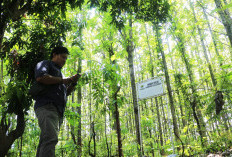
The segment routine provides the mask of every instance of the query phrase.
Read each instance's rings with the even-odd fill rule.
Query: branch
[[[77,144],[74,133],[73,133],[71,129],[71,134],[74,144],[77,145]]]
[[[116,92],[115,90],[114,96],[116,97],[121,88],[122,87],[118,86]]]
[[[22,112],[18,114],[17,117],[17,124],[16,129],[15,129],[9,133],[9,137],[11,141],[12,139],[12,143],[13,143],[15,139],[20,138],[18,137],[22,136],[23,132],[24,132],[25,126],[24,113]]]
[[[11,13],[11,17],[9,18],[12,18],[13,21],[15,21],[19,20],[21,15],[22,15],[27,11],[28,11],[31,6],[31,4],[33,0],[28,0],[28,2],[20,9],[18,9],[20,1],[19,3],[19,0],[15,0],[14,2],[13,0],[10,6],[8,6],[9,11],[12,10],[10,13]]]
[[[224,33],[218,32],[219,31],[212,30],[213,32],[223,35],[228,36]],[[199,30],[203,30],[210,31],[208,29],[201,29]]]
[[[207,14],[212,17],[216,19],[220,22],[222,23],[222,22],[219,18],[212,15],[206,11]]]

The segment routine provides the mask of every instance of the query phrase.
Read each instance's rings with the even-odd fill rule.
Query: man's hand
[[[36,81],[37,81],[44,84],[59,84],[64,83],[62,84],[68,85],[72,83],[76,83],[79,79],[81,76],[81,74],[78,74],[74,75],[68,78],[63,78],[63,79],[60,77],[56,77],[49,75],[45,75],[36,79]]]
[[[70,78],[74,84],[75,83],[79,80],[79,79],[81,76],[81,74],[76,74],[70,77]]]
[[[68,84],[72,83],[76,83],[79,79],[81,76],[81,74],[76,74],[68,78],[66,78],[62,80],[64,84],[68,85]]]
[[[70,86],[68,86],[67,91],[67,95],[70,95],[73,90],[75,90],[75,86],[77,85],[77,82],[81,76],[81,74],[78,74],[74,75],[68,78],[72,81]]]

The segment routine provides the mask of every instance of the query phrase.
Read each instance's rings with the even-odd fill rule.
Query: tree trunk
[[[163,136],[162,132],[161,123],[159,110],[158,101],[156,97],[155,99],[156,109],[158,121],[159,126],[158,124],[159,131],[159,135],[161,147],[160,151],[161,155],[164,155],[163,142]]]
[[[230,44],[232,47],[232,20],[229,12],[228,9],[223,9],[223,7],[221,1],[222,0],[214,0],[215,3],[218,10],[218,12],[222,21],[223,24],[226,30],[228,38],[229,38]]]
[[[116,123],[116,128],[118,139],[118,149],[119,157],[122,157],[123,155],[122,144],[121,135],[120,118],[118,109],[118,105],[117,101],[118,103],[117,96],[118,98],[118,93],[121,87],[118,87],[117,82],[115,79],[115,84],[109,85],[111,86],[111,90],[113,90],[112,100],[114,108],[113,112]],[[109,48],[109,56],[110,62],[112,66],[116,64],[116,60],[111,61],[111,57],[114,55],[114,51],[111,43],[111,46]],[[111,38],[112,38],[110,34],[110,39],[108,40],[112,41]],[[112,71],[115,73],[116,73],[116,71]]]
[[[8,152],[15,140],[22,136],[25,128],[25,124],[24,113],[22,112],[17,115],[17,124],[16,129],[8,133],[10,125],[11,124],[7,124],[6,119],[6,114],[5,116],[3,115],[1,120],[0,127],[0,157],[4,157],[6,156]]]
[[[213,42],[215,50],[215,52],[217,56],[220,67],[222,67],[223,63],[223,59],[221,55],[220,55],[217,47],[217,43],[215,38],[215,34],[214,36],[211,26],[209,22],[209,20],[204,7],[201,5],[202,4],[202,0],[201,2],[200,0],[201,4],[200,5],[203,11],[205,19],[206,19],[208,27],[209,27],[210,32]],[[225,119],[225,115],[223,114],[222,116],[226,130],[228,130],[228,127],[226,121],[223,119]],[[227,6],[227,2],[224,0],[224,2]],[[221,69],[222,71],[226,73],[222,68]]]
[[[82,91],[81,86],[78,85],[77,90],[77,100],[78,104],[79,104],[81,105],[77,107],[78,117],[79,115],[78,121],[79,121],[78,125],[77,134],[77,145],[78,149],[77,147],[78,156],[82,156],[82,140],[81,136],[82,136],[81,130],[82,124],[81,126],[82,118],[82,114],[81,110],[82,110],[81,106],[82,100]],[[82,51],[84,51],[83,40],[82,38],[83,34],[83,29],[84,27],[83,26],[79,28],[79,35],[78,33],[80,43],[80,47]],[[82,61],[81,57],[78,57],[78,66],[77,73],[80,74],[82,73]],[[81,12],[81,18],[83,18],[83,12]]]
[[[204,7],[201,5],[202,4],[202,0],[200,0],[200,4],[201,3],[200,5],[203,11],[204,15],[204,17],[206,20],[210,33],[213,41],[215,52],[218,58],[219,64],[221,67],[223,65],[222,60],[221,54],[220,56],[217,46],[217,43],[216,38],[212,30],[211,26],[209,22],[209,20]]]
[[[165,74],[165,78],[168,92],[169,102],[169,103],[171,110],[173,124],[175,137],[176,141],[181,141],[179,131],[177,122],[175,109],[174,104],[172,92],[170,81],[169,74],[168,72],[166,60],[162,46],[160,31],[160,26],[157,25],[159,24],[154,23],[154,26],[156,34],[158,44],[157,49],[158,52],[161,53],[162,59],[163,69]]]
[[[151,67],[149,71],[150,71],[151,77],[154,77],[154,67],[152,57],[152,53],[149,40],[148,34],[146,26],[146,25],[145,23],[145,28],[147,40],[148,47],[149,49],[150,63]]]
[[[94,147],[94,156],[96,157],[97,153],[96,146],[96,136],[95,127],[95,123],[93,120],[92,125],[92,131],[93,135]],[[94,118],[95,120],[95,116],[94,114]]]
[[[116,121],[117,130],[118,140],[118,149],[119,157],[122,157],[123,155],[122,145],[121,136],[121,130],[120,125],[119,114],[117,100],[117,93],[119,92],[120,88],[119,86],[118,90],[114,93],[114,99],[112,100],[116,101],[114,103],[114,109],[115,109],[114,113]]]
[[[71,136],[73,141],[75,145],[77,144],[76,139],[75,133],[75,129],[73,125],[71,123]],[[74,93],[72,93],[72,103],[76,102],[74,100]],[[74,112],[75,111],[73,106],[72,108],[72,112]]]
[[[112,131],[111,133],[112,129],[110,127],[110,133],[109,131],[110,137],[110,142],[109,151],[109,155],[112,156],[111,153],[112,155],[112,143],[113,145],[112,138]],[[111,120],[110,111],[109,113],[109,122],[111,126]],[[109,103],[108,102],[108,104],[109,104]]]
[[[179,34],[175,37],[177,38],[177,42],[181,55],[186,67],[188,74],[188,75],[190,82],[190,89],[191,87],[193,97],[191,101],[190,102],[193,112],[194,117],[197,123],[198,130],[201,138],[202,145],[204,146],[206,145],[205,141],[206,137],[206,133],[205,124],[202,117],[201,112],[199,109],[198,98],[198,96],[196,88],[194,84],[194,78],[191,66],[187,58],[185,48],[183,43],[182,38],[180,34]]]
[[[23,141],[23,134],[20,139],[20,151],[19,156],[22,157],[22,153]]]
[[[180,110],[181,116],[183,127],[183,129],[186,125],[185,118],[185,114],[183,112],[182,103],[179,91],[177,89],[177,95],[179,103]]]
[[[1,59],[1,63],[0,64],[1,64],[0,69],[0,96],[4,93],[2,83],[3,85],[3,59]],[[0,50],[0,52],[1,52],[1,51]]]
[[[1,59],[1,74],[0,76],[1,80],[2,83],[3,79],[3,74],[4,76],[3,71],[4,71],[3,68],[4,68],[3,65],[3,59]]]
[[[130,29],[129,32],[129,42],[127,46],[128,59],[130,72],[131,85],[132,91],[133,102],[135,118],[136,132],[137,142],[139,146],[138,145],[139,155],[140,157],[143,153],[142,138],[141,133],[140,118],[139,107],[137,99],[136,87],[135,80],[134,68],[133,61],[133,55],[134,47],[132,39],[132,20],[130,17],[129,22]]]
[[[110,157],[110,151],[108,141],[107,134],[106,129],[107,131],[107,124],[106,126],[107,120],[106,122],[107,113],[105,110],[105,134],[106,142],[107,152],[107,156]],[[105,100],[104,102],[104,106],[106,106]]]
[[[214,87],[216,87],[217,83],[213,72],[212,66],[209,60],[207,53],[206,47],[205,45],[203,36],[201,30],[197,24],[197,28],[200,36],[201,44],[203,48],[203,50],[204,56],[207,62],[211,78],[212,82]],[[194,7],[192,2],[190,1],[192,0],[188,1],[190,2],[190,6],[193,12],[195,23],[196,23],[198,22],[196,16]]]
[[[75,125],[72,125],[71,123],[71,136],[74,143],[77,147],[77,153],[79,153],[79,147],[78,146],[76,137],[75,132]],[[72,92],[72,95],[71,99],[72,103],[75,103],[75,94],[76,93]],[[71,108],[72,112],[75,112],[76,108],[72,107]],[[75,71],[76,69],[76,63],[74,63],[74,67],[73,67]],[[79,119],[78,120],[79,122]]]
[[[167,128],[169,127],[167,126],[168,124],[164,109],[164,105],[162,97],[160,97],[160,102],[162,103],[160,103],[162,108],[163,118],[163,126],[164,130],[163,128],[164,132],[163,130],[164,136],[165,141],[164,139],[165,143],[166,141],[165,137],[169,137],[168,136],[167,132],[168,133],[167,129],[168,130]]]
[[[182,122],[183,123],[183,127],[185,127],[186,123],[185,120],[185,116],[183,112],[182,104],[179,91],[180,90],[176,89],[177,91],[177,95],[179,103],[180,110]],[[172,57],[171,56],[171,61],[172,69],[175,70],[175,75],[177,70],[176,67],[174,65]],[[168,38],[166,38],[169,52],[170,54],[171,52],[169,44]],[[175,84],[178,88],[176,78],[175,80]]]
[[[197,40],[195,35],[193,35],[193,38],[195,42],[196,50],[194,55],[196,56],[196,59],[198,63],[198,69],[197,67],[200,78],[202,78],[205,74],[204,69],[202,74],[202,70],[204,66],[204,64],[200,57],[200,53],[199,52]],[[204,90],[207,91],[205,90],[209,89],[208,83],[207,79],[204,79],[205,85],[203,85]]]
[[[77,136],[77,144],[78,150],[77,150],[79,154],[77,155],[79,156],[83,156],[81,155],[82,153],[82,146],[81,131],[81,124],[82,120],[81,115],[82,117],[81,109],[82,91],[80,86],[78,86],[77,89],[77,98],[78,104],[81,104],[79,105],[81,106],[77,107],[78,117],[79,115],[78,119],[78,123]],[[80,57],[78,59],[78,68],[77,72],[80,74],[82,71],[82,61]]]
[[[164,155],[163,142],[163,134],[161,125],[160,114],[159,110],[157,96],[155,99],[156,105],[156,109],[158,121],[159,127],[158,125],[159,130],[159,134],[161,147],[160,151],[161,155]],[[151,52],[150,44],[148,35],[146,25],[145,26],[146,34],[148,47],[149,49],[150,61],[150,65],[151,67],[149,71],[150,71],[151,77],[154,77],[154,67]],[[151,131],[149,129],[149,131],[151,135]]]
[[[2,20],[1,18],[0,29],[0,53],[3,53],[2,48],[3,44],[2,46],[3,42],[3,39],[4,35],[7,25],[4,20],[5,19]]]
[[[89,142],[88,144],[89,154],[91,157],[95,157],[96,155],[95,138],[94,140],[95,136],[94,123],[94,121],[92,121],[92,97],[89,97],[89,117],[90,131],[89,130],[90,136]],[[90,74],[89,90],[89,94],[92,95],[92,80],[91,82],[92,78]],[[94,143],[94,154],[92,154],[91,149],[91,143],[93,137]],[[90,70],[92,70],[92,65],[90,60]]]

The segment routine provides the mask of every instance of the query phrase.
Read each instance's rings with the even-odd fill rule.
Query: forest
[[[67,47],[70,53],[62,72],[66,77],[78,73],[82,74],[74,92],[68,97],[63,124],[59,133],[59,141],[56,147],[56,157],[92,156],[96,157],[127,156],[149,156],[153,157],[168,156],[209,156],[232,156],[232,38],[232,0],[226,0],[26,0],[1,0],[0,31],[0,157],[35,157],[39,140],[40,130],[34,110],[34,101],[28,91],[34,80],[34,69],[37,63],[43,60],[48,60],[52,49],[56,46],[62,46]],[[164,94],[155,97],[139,100],[137,84],[153,78],[159,78],[163,80]]]

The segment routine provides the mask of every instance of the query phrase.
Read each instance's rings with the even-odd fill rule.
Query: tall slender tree
[[[221,19],[226,31],[228,37],[230,42],[230,46],[232,46],[232,27],[231,29],[232,23],[232,19],[228,10],[229,9],[223,9],[223,6],[221,0],[214,0],[216,6],[218,10],[217,11],[219,14]]]
[[[214,86],[218,85],[217,84],[217,81],[216,81],[212,66],[209,60],[209,58],[207,52],[206,46],[204,40],[203,34],[199,26],[197,25],[196,25],[200,38],[202,47],[203,49],[203,53],[208,65],[208,67],[210,74],[213,85]],[[195,23],[199,22],[198,21],[196,17],[195,8],[194,10],[193,2],[191,2],[191,0],[188,2],[190,3],[190,7],[191,7],[194,17],[194,18]]]
[[[127,38],[126,33],[122,34],[123,37],[126,43],[128,43],[126,46],[126,48],[128,55],[129,68],[130,74],[131,84],[132,94],[135,118],[136,128],[136,134],[138,145],[139,155],[142,155],[143,153],[143,147],[142,142],[141,129],[140,118],[140,114],[139,105],[137,99],[136,85],[135,82],[134,65],[134,46],[133,41],[132,24],[132,15],[130,15],[129,22],[129,35]]]
[[[161,149],[160,148],[161,155],[164,155],[163,142],[164,144],[163,139],[163,133],[161,125],[161,118],[159,108],[157,97],[155,97],[155,102],[157,115],[158,121],[159,134]],[[152,58],[152,51],[150,47],[150,45],[147,29],[145,24],[146,37],[149,50],[150,66],[151,66],[150,70],[150,74],[153,79],[155,75],[154,74],[154,64]],[[151,102],[153,105],[152,99]]]
[[[203,145],[205,146],[206,145],[205,140],[207,138],[206,134],[205,123],[203,120],[202,113],[201,115],[200,107],[198,103],[199,103],[198,101],[199,97],[197,93],[197,90],[194,84],[194,77],[192,69],[192,67],[189,61],[188,56],[186,53],[186,51],[182,35],[181,34],[181,29],[180,27],[180,32],[177,33],[175,37],[176,37],[177,43],[177,45],[181,54],[182,59],[186,67],[188,75],[190,82],[190,87],[192,91],[193,97],[191,101],[189,102],[191,105],[191,109],[192,107],[194,117],[197,123],[198,130],[201,138],[202,144]],[[174,22],[172,21],[174,31],[176,31],[176,27]]]
[[[82,132],[82,127],[81,122],[82,124],[82,117],[81,119],[82,114],[81,109],[82,97],[82,93],[81,86],[78,86],[77,89],[77,102],[79,105],[77,109],[78,117],[78,122],[77,137],[77,142],[78,150],[77,148],[78,154],[78,156],[81,156],[82,152],[82,137],[81,130]],[[77,71],[80,75],[82,71],[82,59],[80,58],[78,58],[78,69]]]
[[[222,56],[220,54],[218,49],[218,45],[217,42],[216,37],[212,29],[208,16],[206,12],[205,6],[204,6],[202,1],[200,1],[202,0],[198,1],[198,3],[202,9],[203,11],[204,17],[207,23],[207,25],[209,29],[211,37],[213,41],[215,52],[218,58],[219,65],[222,66],[223,64],[222,60]]]
[[[159,23],[155,22],[154,25],[154,29],[156,33],[157,45],[158,43],[157,50],[159,54],[160,52],[162,59],[162,64],[165,75],[165,79],[167,87],[169,100],[169,104],[171,109],[172,119],[174,129],[174,133],[176,140],[177,141],[181,141],[180,136],[180,134],[177,122],[176,113],[174,105],[174,102],[172,90],[170,81],[170,77],[168,71],[167,64],[165,56],[162,45],[162,41],[160,31],[160,27]]]

